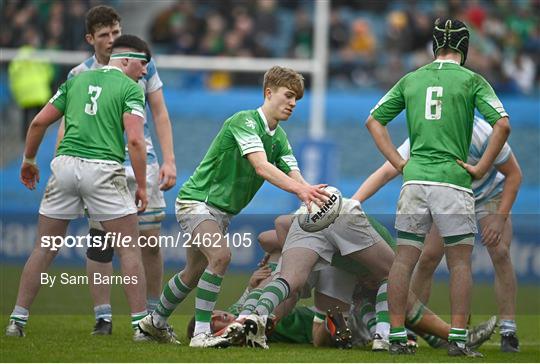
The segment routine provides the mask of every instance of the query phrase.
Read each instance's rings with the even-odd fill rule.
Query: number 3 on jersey
[[[90,97],[91,104],[85,104],[85,113],[89,115],[96,115],[98,108],[97,100],[101,94],[102,88],[98,86],[90,85],[89,84],[88,93]]]
[[[443,88],[440,86],[433,86],[427,88],[426,92],[425,111],[425,120],[441,120],[442,104],[442,100],[441,100],[443,93]]]

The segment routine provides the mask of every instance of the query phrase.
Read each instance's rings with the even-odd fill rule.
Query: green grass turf
[[[89,333],[93,324],[92,307],[87,286],[56,284],[53,288],[43,287],[33,306],[25,338],[13,338],[0,335],[0,361],[5,362],[152,362],[449,362],[470,362],[471,359],[449,358],[445,352],[431,349],[422,341],[417,355],[409,357],[392,357],[385,353],[371,353],[367,347],[344,351],[330,348],[314,348],[308,345],[282,344],[273,343],[268,351],[239,348],[230,348],[218,350],[190,349],[185,334],[185,328],[193,308],[193,297],[179,307],[178,312],[172,316],[170,321],[182,342],[182,346],[162,345],[154,343],[132,343],[130,323],[121,286],[113,286],[112,297],[114,320],[114,335],[107,337],[92,337]],[[521,354],[506,354],[499,351],[497,333],[481,349],[486,358],[473,360],[480,362],[540,362],[540,288],[536,286],[520,286],[518,301],[518,325],[521,344]],[[0,295],[2,323],[7,323],[8,317],[15,301],[21,267],[3,265],[0,269]],[[496,311],[492,288],[489,284],[476,285],[473,297],[473,324],[485,319]],[[248,276],[241,274],[228,274],[225,279],[217,308],[223,308],[234,302],[244,289]],[[434,287],[430,307],[448,319],[448,295],[446,283],[436,283]],[[80,269],[56,268],[51,270],[51,274],[69,273],[84,274]]]

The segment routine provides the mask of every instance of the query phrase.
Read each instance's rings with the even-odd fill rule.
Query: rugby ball
[[[306,206],[303,206],[298,217],[300,227],[307,232],[317,232],[326,228],[334,222],[339,215],[342,204],[342,196],[340,191],[336,187],[328,186],[324,188],[331,195],[322,207],[317,206],[313,201],[311,205],[311,213],[308,213]]]

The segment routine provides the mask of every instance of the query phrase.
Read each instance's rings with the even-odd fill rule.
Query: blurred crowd
[[[388,88],[407,72],[431,61],[431,33],[434,20],[438,17],[449,16],[461,19],[469,25],[471,36],[467,67],[479,72],[490,81],[499,92],[530,94],[539,88],[540,70],[540,0],[494,0],[490,1],[460,0],[437,1],[333,0],[331,4],[329,43],[329,86],[333,88]],[[156,13],[148,29],[148,39],[152,44],[155,53],[244,57],[277,57],[310,58],[313,52],[314,18],[314,2],[310,0],[180,0]],[[2,1],[1,20],[3,25],[0,41],[1,47],[18,47],[28,43],[47,48],[70,49],[89,49],[84,42],[84,15],[87,9],[99,2],[87,0],[53,1],[9,1]],[[210,75],[207,84],[214,88],[227,87],[242,79],[240,75],[218,72]],[[257,82],[257,79],[247,78],[244,83]]]

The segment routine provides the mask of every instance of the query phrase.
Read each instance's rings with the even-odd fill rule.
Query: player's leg
[[[339,299],[326,295],[316,290],[314,300],[316,312],[314,317],[312,331],[313,343],[314,347],[333,346],[340,348],[352,348],[352,335],[346,323],[347,316],[350,306],[349,302],[344,302]]]
[[[111,285],[107,284],[97,284],[92,277],[96,274],[103,276],[109,276],[113,275],[113,268],[112,261],[114,253],[114,249],[108,246],[107,248],[99,247],[88,247],[86,254],[86,271],[89,278],[89,287],[91,296],[94,306],[95,324],[91,335],[108,335],[112,334],[112,308],[110,302]],[[106,233],[100,223],[89,219],[89,234],[92,239],[99,239],[104,242],[107,242]]]
[[[132,328],[137,329],[139,321],[147,314],[146,305],[146,285],[140,249],[137,243],[138,239],[138,219],[136,213],[121,217],[105,221],[101,221],[102,226],[109,232],[118,234],[116,236],[130,237],[131,245],[126,247],[115,245],[114,248],[119,257],[122,277],[131,277],[130,282],[124,283],[124,291],[130,308]]]
[[[474,198],[471,193],[443,186],[429,186],[430,207],[434,221],[444,241],[446,259],[450,274],[451,327],[451,331],[448,338],[449,344],[448,354],[452,356],[481,356],[481,354],[473,351],[467,346],[468,333],[467,324],[470,312],[470,305],[472,285],[472,278],[471,257],[474,244],[474,235],[477,231],[474,203]]]
[[[424,246],[411,280],[411,289],[422,303],[427,304],[430,296],[433,277],[433,275],[441,260],[444,254],[444,250],[443,241],[435,225],[433,225],[430,231],[426,236],[424,242]]]
[[[29,315],[29,310],[42,285],[42,274],[46,272],[51,263],[59,250],[53,250],[49,247],[42,247],[42,237],[53,237],[64,238],[69,220],[63,220],[47,217],[40,214],[38,221],[37,234],[34,248],[24,267],[21,275],[17,297],[16,304],[10,316],[10,323],[6,330],[6,335],[11,336],[24,336],[23,329],[27,322]]]
[[[163,275],[163,260],[161,250],[158,244],[160,233],[160,228],[153,228],[155,229],[140,230],[140,234],[145,238],[147,242],[152,241],[147,238],[154,238],[155,246],[146,246],[141,248],[143,265],[144,267],[147,286],[147,308],[149,312],[154,311],[159,301],[162,287]]]
[[[146,309],[145,298],[146,286],[138,238],[139,239],[137,209],[133,196],[129,192],[124,167],[117,163],[103,163],[90,160],[80,160],[76,173],[80,176],[79,189],[80,193],[91,219],[100,223],[106,232],[112,236],[110,244],[115,250],[119,257],[122,275],[124,280],[124,289],[131,312],[131,321],[134,332],[133,341],[139,341],[142,337],[138,331],[138,321],[146,315]],[[101,283],[95,280],[94,283]]]
[[[45,272],[58,252],[51,249],[53,242],[49,241],[49,246],[42,245],[43,237],[60,239],[65,236],[69,221],[79,216],[83,211],[83,202],[76,187],[78,183],[75,171],[79,164],[79,159],[67,156],[60,156],[53,159],[51,163],[51,176],[47,184],[44,197],[40,205],[35,247],[26,263],[21,276],[16,304],[9,325],[6,330],[6,336],[24,336],[23,328],[28,318],[28,311],[41,286],[41,274]]]
[[[511,217],[509,216],[506,221],[502,233],[500,242],[496,246],[487,248],[493,264],[495,272],[495,290],[496,298],[499,310],[499,329],[501,336],[501,350],[507,352],[519,352],[519,343],[516,332],[517,328],[515,318],[517,287],[516,277],[510,254],[510,246],[512,238],[512,226]],[[489,223],[490,215],[483,218],[478,222],[482,228]]]
[[[399,199],[395,226],[397,231],[397,253],[391,268],[388,280],[388,298],[391,327],[389,338],[391,354],[411,354],[412,352],[407,346],[407,333],[405,328],[406,310],[412,273],[421,253],[426,233],[431,229],[432,221],[428,203],[427,186],[411,184],[403,186]]]

